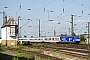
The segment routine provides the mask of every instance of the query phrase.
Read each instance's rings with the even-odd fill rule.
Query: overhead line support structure
[[[75,33],[74,32],[74,27],[73,29],[74,23],[74,15],[71,15],[71,21],[72,19],[71,26],[71,34]]]
[[[19,39],[19,24],[20,16],[18,16],[18,41]]]
[[[88,22],[88,44],[90,44],[90,39],[89,41],[90,35],[90,22]]]
[[[39,20],[39,38],[40,36],[40,18]]]

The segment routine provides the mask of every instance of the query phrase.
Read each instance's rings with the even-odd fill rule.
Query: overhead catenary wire
[[[27,17],[33,14],[42,9],[46,6],[47,6],[55,1],[56,0],[53,0],[44,6],[36,10],[32,13],[26,16]]]
[[[77,2],[76,0],[72,2],[66,0],[66,2],[72,3],[80,5],[82,3]],[[63,9],[64,7],[65,3],[64,5],[65,0],[63,0]],[[45,10],[47,8],[44,8],[44,12]],[[34,2],[36,0],[31,1]],[[28,6],[30,4],[25,5]],[[17,1],[18,1],[19,0],[17,0]],[[45,1],[46,3],[46,0]],[[22,9],[22,8],[21,7],[21,9]],[[83,11],[82,10],[82,12],[83,12]]]
[[[18,0],[17,1],[17,7],[16,16],[16,18],[18,14],[17,13],[21,10],[22,10],[26,7],[35,2],[37,0],[34,0],[28,4],[22,7],[22,4],[20,4],[20,6]],[[19,8],[18,7],[19,4]]]
[[[26,25],[26,24],[30,22],[31,21],[27,21],[26,23],[21,26],[22,27]]]
[[[34,14],[36,12],[43,8],[41,8],[37,10],[32,13],[30,15]],[[66,1],[67,2],[76,4],[75,2]],[[44,11],[46,11],[46,9],[45,6],[47,6],[48,4],[44,6]],[[63,4],[63,6],[67,4]],[[65,2],[65,0],[62,1]],[[81,5],[78,3],[78,5]],[[77,14],[78,12],[76,12]],[[60,16],[59,15],[57,17]],[[37,15],[40,16],[40,15]],[[30,16],[28,15],[28,16]],[[46,0],[45,0],[46,1]],[[63,7],[64,8],[64,7]],[[83,10],[84,11],[84,10]],[[61,14],[61,13],[60,13]]]
[[[79,12],[82,14],[82,11],[85,12],[83,11],[89,10],[89,8],[85,9],[83,9],[84,6],[85,7],[84,3],[83,6],[82,5],[81,3],[77,5],[81,6],[82,6],[82,8],[82,10],[81,11],[76,11],[73,13],[77,14]],[[72,3],[76,4],[78,3],[73,2],[70,4],[74,4]],[[46,4],[43,8],[40,9],[43,9],[44,7],[46,12],[46,10],[45,6],[46,6]],[[63,17],[71,15],[69,14],[67,15],[66,15]],[[57,16],[62,16],[60,15],[61,13]],[[38,16],[40,16],[39,14]],[[64,6],[64,8],[65,8],[65,7]],[[38,11],[39,11],[39,10],[38,9]],[[36,12],[37,12],[37,11],[36,10]],[[34,13],[33,12],[33,14],[34,14]],[[32,14],[31,13],[31,15],[32,15]],[[41,15],[42,15],[42,14],[41,13]]]
[[[80,3],[75,0],[73,2],[71,1],[64,0],[64,2],[69,2],[63,5],[68,5],[68,3],[77,5],[82,6],[82,11],[78,11],[73,14],[75,14],[81,12],[83,16],[84,11],[89,10],[90,9],[86,7],[83,9],[84,6],[88,6],[87,5]],[[55,17],[54,18],[54,19],[60,16],[62,16],[60,15],[64,13],[61,13]],[[71,13],[67,15],[66,16],[72,15],[71,14]],[[85,8],[86,8],[86,9],[85,10]],[[65,16],[64,15],[64,17],[65,17]]]
[[[33,0],[33,1],[22,7],[21,9],[23,9],[36,1],[37,0]]]

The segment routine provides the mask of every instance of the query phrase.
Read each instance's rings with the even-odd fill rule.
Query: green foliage
[[[61,36],[67,36],[67,34],[61,34]]]
[[[59,51],[59,48],[56,48],[57,51]]]
[[[2,44],[0,44],[0,51],[3,51]]]
[[[23,45],[19,45],[19,49],[23,49],[25,47]]]
[[[80,41],[80,44],[86,44],[86,42],[84,41]]]
[[[84,35],[82,33],[80,36],[80,40],[83,41],[87,40],[86,39]]]
[[[21,50],[16,51],[19,53],[22,53]]]
[[[35,60],[51,60],[51,59],[48,58],[42,58],[38,56],[35,56]],[[52,59],[52,60],[54,60]]]
[[[43,54],[43,51],[39,50],[38,51],[34,51],[40,54]]]
[[[0,49],[2,46],[2,44],[0,44]]]
[[[90,52],[88,55],[88,60],[90,60]]]
[[[18,58],[17,57],[13,57],[12,60],[18,60]]]
[[[43,45],[39,44],[36,46],[40,47]]]
[[[32,55],[30,55],[29,58],[29,60],[35,60],[35,57]]]
[[[90,46],[88,46],[88,50],[90,50]]]
[[[48,46],[43,44],[41,45],[44,49],[45,48]]]

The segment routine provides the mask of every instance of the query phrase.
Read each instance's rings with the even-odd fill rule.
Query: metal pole
[[[20,28],[20,38],[21,36],[21,26]]]
[[[54,32],[54,38],[56,34],[56,33],[55,29]]]
[[[18,18],[18,41],[19,39],[19,23],[20,15]]]
[[[71,25],[72,23],[71,28],[71,33],[73,34],[74,33],[73,24],[74,24],[73,21],[74,20],[73,17],[75,15],[71,15],[71,21],[72,19]]]
[[[3,25],[5,21],[5,12],[3,10]]]
[[[69,36],[70,34],[70,28],[68,28],[69,30]]]
[[[89,37],[90,33],[89,35],[90,31],[90,25],[89,27],[90,23],[89,21],[88,24],[88,45],[90,42],[89,41],[90,35]]]
[[[39,20],[39,38],[40,36],[40,18]]]

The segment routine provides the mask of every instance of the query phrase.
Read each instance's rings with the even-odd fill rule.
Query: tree
[[[67,34],[61,34],[61,36],[67,36]]]
[[[86,39],[84,35],[85,34],[81,34],[80,36],[80,40],[83,41],[87,40]]]

